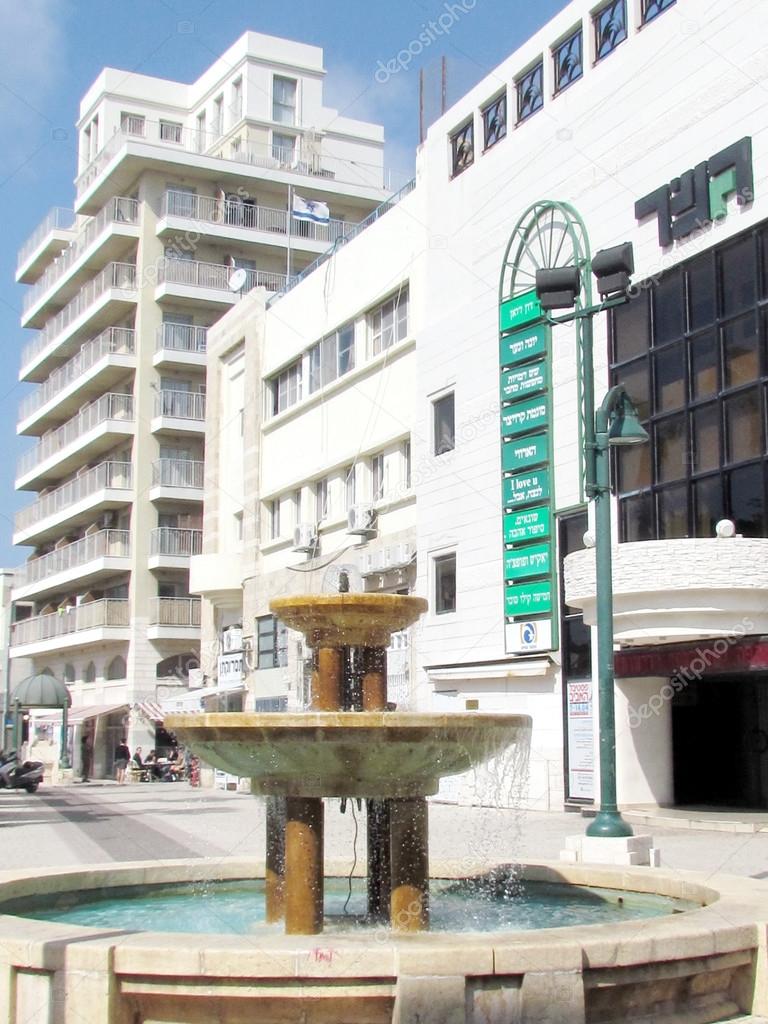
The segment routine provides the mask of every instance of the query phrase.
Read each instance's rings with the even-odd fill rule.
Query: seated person
[[[144,768],[148,770],[151,778],[153,780],[161,778],[162,772],[161,766],[157,764],[158,759],[154,749],[152,749],[144,760]]]
[[[142,746],[137,746],[132,758],[133,765],[140,769],[143,767],[142,754]]]

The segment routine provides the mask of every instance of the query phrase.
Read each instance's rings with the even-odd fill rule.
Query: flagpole
[[[287,242],[287,260],[286,285],[290,284],[291,272],[291,240],[292,230],[293,208],[293,186],[289,183],[288,190],[288,219]]]

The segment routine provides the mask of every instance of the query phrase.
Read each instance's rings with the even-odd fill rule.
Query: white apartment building
[[[329,587],[340,564],[355,566],[364,589],[409,590],[429,599],[431,609],[410,637],[408,687],[390,698],[412,707],[528,713],[534,722],[526,803],[541,808],[588,804],[600,798],[596,766],[598,708],[589,629],[595,610],[594,553],[582,542],[592,514],[585,495],[577,337],[573,325],[549,326],[529,300],[536,268],[566,265],[608,247],[633,242],[635,266],[631,302],[594,317],[594,399],[599,404],[611,384],[625,384],[651,440],[614,461],[614,565],[618,794],[620,803],[713,803],[761,808],[768,804],[768,649],[765,644],[768,535],[768,237],[765,6],[756,0],[725,6],[711,0],[575,0],[435,122],[418,154],[415,190],[283,296],[248,295],[212,332],[208,379],[220,396],[209,407],[209,452],[222,425],[241,368],[261,402],[245,420],[237,457],[226,442],[227,467],[207,490],[202,557],[194,559],[191,589],[204,595],[205,638],[214,653],[228,625],[242,627],[248,706],[288,697],[288,707],[302,704],[302,649],[267,613],[270,596]],[[241,503],[245,508],[242,542],[227,524]],[[348,533],[370,510],[377,514],[370,532]],[[715,538],[715,524],[732,520],[736,538]],[[443,795],[470,799],[461,779]]]
[[[115,743],[125,734],[131,746],[162,744],[160,703],[206,683],[199,667],[200,599],[189,592],[189,558],[201,551],[206,399],[205,357],[208,328],[244,294],[257,286],[273,296],[378,206],[397,186],[383,166],[383,128],[350,119],[323,105],[323,54],[318,47],[247,32],[192,85],[106,68],[83,97],[78,122],[79,154],[73,211],[53,210],[20,251],[16,279],[30,286],[24,295],[22,325],[35,333],[22,351],[20,380],[36,385],[21,403],[17,431],[32,439],[18,466],[16,486],[31,496],[16,518],[14,542],[32,549],[14,588],[18,620],[12,627],[11,658],[31,658],[36,671],[48,669],[72,689],[75,760],[83,731],[92,735],[96,774],[110,771]],[[330,210],[327,224],[296,220],[290,214],[295,198],[324,202]],[[248,398],[241,394],[232,415],[240,416]]]

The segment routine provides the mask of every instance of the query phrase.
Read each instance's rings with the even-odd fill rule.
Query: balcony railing
[[[155,397],[155,416],[160,416],[205,421],[206,397],[205,393],[176,390],[160,390]]]
[[[165,598],[161,597],[152,599],[150,614],[150,625],[193,627],[200,625],[201,598]]]
[[[229,283],[236,270],[233,266],[167,257],[162,259],[158,268],[158,284],[170,283],[224,291],[232,295]],[[241,291],[246,292],[258,286],[262,286],[273,292],[284,288],[287,280],[286,275],[267,271],[246,269],[246,279]]]
[[[152,530],[150,551],[150,555],[161,555],[179,557],[191,556],[200,554],[202,550],[202,529],[185,529],[161,527]]]
[[[29,585],[76,567],[82,566],[98,558],[107,557],[130,557],[130,532],[125,530],[103,530],[56,549],[42,556],[29,560],[15,572],[15,586]]]
[[[136,291],[136,267],[134,263],[112,262],[83,286],[70,302],[57,313],[24,349],[22,355],[22,366],[25,366],[54,339],[95,302],[106,291],[113,288],[129,291]]]
[[[204,463],[200,461],[180,459],[166,459],[158,459],[153,463],[152,486],[183,488],[202,489],[204,485]]]
[[[132,328],[116,327],[109,327],[94,338],[86,342],[71,359],[58,368],[37,388],[23,399],[19,408],[19,421],[25,420],[86,372],[101,359],[110,354],[131,355],[135,350],[135,332]]]
[[[118,420],[129,422],[133,420],[133,396],[119,393],[108,393],[87,405],[74,417],[42,437],[39,443],[22,455],[17,464],[17,477],[21,477],[54,454],[62,450],[96,427],[110,420]]]
[[[178,351],[196,353],[205,353],[207,345],[207,327],[169,322],[165,322],[157,328],[156,341],[156,350],[159,351],[164,349]]]
[[[215,132],[201,132],[196,129],[182,129],[178,132],[169,133],[163,130],[162,122],[146,120],[142,126],[143,142],[171,151],[185,151],[228,162],[244,163],[270,170],[277,170],[302,176],[318,177],[393,192],[398,190],[409,176],[386,169],[380,164],[371,164],[323,152],[323,142],[315,135],[299,136],[295,147],[283,148],[267,144],[243,143],[231,133],[223,138]],[[76,181],[77,195],[81,196],[123,146],[138,133],[126,131],[124,127],[110,138],[103,148],[83,171]]]
[[[11,628],[11,646],[30,644],[100,627],[124,627],[129,625],[130,619],[128,599],[103,599],[92,602],[60,609],[55,612],[33,617],[13,624]]]
[[[113,197],[99,213],[87,221],[74,240],[48,268],[41,278],[24,294],[23,309],[25,313],[36,304],[39,300],[70,268],[90,245],[105,229],[108,224],[117,223],[136,224],[138,220],[139,206],[137,199],[126,197]]]
[[[57,207],[53,207],[43,220],[19,249],[17,259],[17,272],[23,266],[50,233],[55,230],[70,230],[74,227],[76,216],[73,210]]]
[[[331,219],[328,224],[316,224],[311,222],[294,220],[290,224],[287,210],[260,206],[240,200],[224,200],[181,191],[169,190],[164,195],[162,215],[188,218],[200,223],[211,223],[286,235],[290,226],[292,237],[297,239],[306,238],[324,243],[331,244],[351,231],[356,224],[337,219]]]
[[[132,463],[107,461],[99,464],[39,498],[35,502],[15,513],[15,532],[27,529],[48,518],[75,505],[88,497],[106,489],[129,491],[132,487]]]

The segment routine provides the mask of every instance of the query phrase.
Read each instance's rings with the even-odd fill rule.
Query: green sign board
[[[504,568],[504,576],[507,581],[524,579],[537,576],[548,575],[551,569],[551,545],[547,543],[517,547],[505,553]]]
[[[515,329],[527,323],[540,319],[542,315],[541,305],[536,295],[535,289],[500,303],[499,328],[502,333]]]
[[[507,437],[513,436],[548,427],[549,422],[549,398],[546,394],[542,396],[523,402],[518,402],[502,408],[501,414],[502,436]]]
[[[553,585],[551,579],[517,584],[505,584],[505,614],[510,617],[527,618],[534,615],[551,613],[553,609]]]
[[[503,500],[505,508],[514,508],[528,504],[539,503],[544,500],[548,500],[550,496],[550,469],[543,469],[532,472],[505,477],[503,481]]]
[[[503,537],[505,545],[525,543],[529,541],[548,538],[550,534],[550,512],[548,507],[544,506],[515,512],[503,513]]]
[[[509,370],[502,372],[500,386],[500,396],[502,403],[509,402],[535,394],[545,389],[547,385],[546,374],[546,367],[544,361],[538,361],[517,370]]]
[[[549,455],[549,437],[547,432],[522,438],[504,441],[502,448],[502,470],[512,472],[548,461]]]
[[[500,367],[506,367],[536,357],[546,357],[551,330],[547,324],[537,324],[500,338]]]

